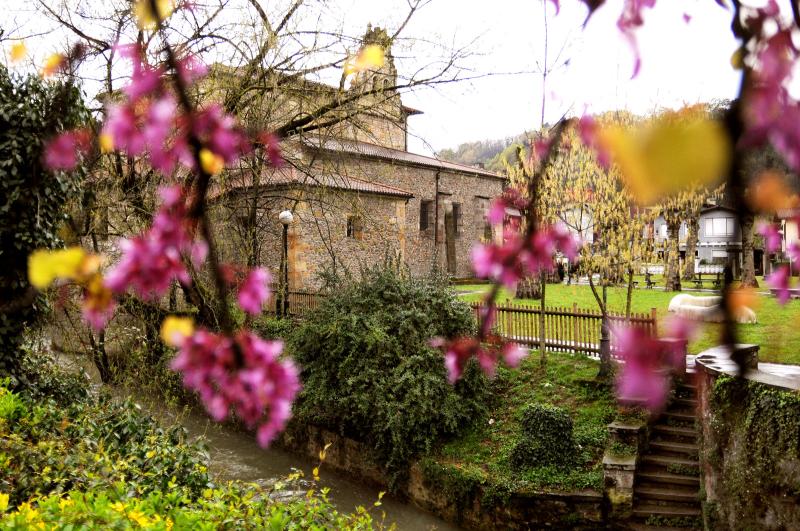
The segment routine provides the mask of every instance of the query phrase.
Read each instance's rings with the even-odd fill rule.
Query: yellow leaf
[[[102,153],[108,153],[114,150],[114,146],[113,137],[107,133],[103,133],[99,135],[99,146]]]
[[[20,41],[12,45],[10,49],[10,59],[13,64],[22,60],[26,57],[27,53],[27,48],[24,42]]]
[[[201,149],[199,154],[201,166],[206,173],[213,175],[220,173],[224,167],[224,159],[220,156],[205,148]]]
[[[187,317],[167,316],[162,323],[161,332],[161,339],[167,344],[174,347],[180,346],[185,338],[193,334],[194,330],[194,324],[192,319]]]
[[[45,289],[57,278],[77,279],[80,275],[86,254],[81,247],[72,247],[67,249],[53,251],[44,249],[36,250],[29,256],[28,265],[28,274],[30,283],[37,289]]]
[[[151,0],[137,0],[133,8],[133,14],[140,29],[147,30],[151,30],[156,28],[158,23],[169,17],[175,11],[175,4],[174,0],[155,0],[156,11],[152,10]]]
[[[8,509],[9,495],[6,493],[0,493],[0,512],[4,512]]]
[[[635,198],[642,204],[650,204],[664,197],[695,186],[708,186],[724,177],[728,169],[730,154],[730,143],[725,130],[718,122],[700,117],[687,117],[677,113],[668,113],[656,119],[649,127],[630,129],[614,126],[601,131],[600,141],[611,153]]]
[[[54,74],[61,66],[65,60],[65,57],[61,54],[55,53],[48,56],[42,69],[42,77],[48,77]]]
[[[344,70],[345,75],[349,75],[367,70],[373,70],[381,68],[385,62],[385,53],[382,46],[375,44],[365,46],[361,49],[354,59],[350,59],[345,63]]]

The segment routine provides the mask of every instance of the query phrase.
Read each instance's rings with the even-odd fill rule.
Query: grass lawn
[[[445,445],[433,458],[464,476],[502,491],[567,491],[587,488],[602,489],[602,457],[606,442],[608,423],[615,417],[615,401],[608,389],[597,387],[594,382],[599,363],[584,356],[560,353],[549,353],[545,369],[540,368],[538,356],[534,350],[517,371],[499,368],[493,384],[495,400],[490,413],[490,421],[462,437]],[[565,408],[573,419],[575,440],[579,447],[576,463],[569,468],[536,467],[523,471],[514,471],[509,462],[510,451],[521,437],[520,414],[525,405],[532,403],[543,403]]]
[[[757,344],[761,346],[760,355],[761,361],[783,363],[800,364],[800,300],[793,300],[781,307],[773,296],[759,296],[760,305],[755,310],[758,320],[757,324],[739,325],[740,342]],[[547,285],[546,294],[546,306],[571,307],[576,302],[579,308],[597,310],[598,306],[588,285]],[[656,308],[658,317],[662,319],[668,315],[667,309],[669,302],[677,293],[658,290],[634,289],[631,310],[638,313],[649,313],[651,308]],[[704,325],[697,339],[690,344],[689,351],[694,354],[718,344],[721,325],[709,323]],[[626,288],[608,288],[608,298],[609,306],[612,311],[625,312]],[[459,292],[474,292],[461,295],[462,299],[469,301],[478,301],[488,289],[489,285],[462,285],[457,287]],[[504,290],[498,300],[503,301],[510,297]],[[538,305],[539,301],[523,300],[517,302]],[[763,279],[759,278],[759,282],[763,287]]]

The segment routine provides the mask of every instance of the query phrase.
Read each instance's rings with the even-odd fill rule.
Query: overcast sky
[[[587,10],[579,0],[562,0],[562,12],[556,17],[551,1],[547,0],[550,56],[564,47],[562,58],[570,63],[554,72],[548,81],[546,121],[555,121],[565,113],[573,115],[622,108],[644,114],[660,107],[672,107],[735,96],[738,74],[730,67],[730,57],[737,45],[730,32],[730,13],[711,0],[661,0],[655,9],[646,11],[645,29],[638,34],[643,64],[638,78],[631,80],[635,56],[615,27],[623,0],[609,0],[595,14],[585,29],[581,27]],[[424,111],[424,115],[410,117],[411,151],[428,153],[469,141],[509,137],[539,126],[542,89],[538,66],[542,62],[544,45],[543,0],[433,0],[414,17],[403,34],[458,45],[471,43],[475,54],[465,62],[476,74],[494,74],[477,80],[418,91],[403,98],[406,104]],[[343,25],[352,35],[362,34],[368,23],[395,29],[407,11],[406,0],[330,0],[320,4],[324,22],[334,28]],[[8,12],[25,12],[26,0],[0,0],[0,25]],[[413,68],[414,59],[398,56],[399,68]],[[497,75],[504,72],[528,72],[514,75]],[[413,57],[414,49],[402,52]],[[692,18],[686,23],[684,13]]]

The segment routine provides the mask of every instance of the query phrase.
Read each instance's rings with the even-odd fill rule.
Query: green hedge
[[[440,280],[411,278],[393,267],[378,267],[362,272],[362,279],[339,288],[326,298],[319,310],[311,314],[292,336],[290,350],[301,366],[304,389],[296,406],[298,421],[322,426],[365,443],[374,450],[373,458],[389,472],[393,488],[402,479],[411,460],[444,439],[456,435],[484,418],[488,397],[486,380],[473,362],[455,387],[447,382],[443,354],[429,346],[430,338],[437,336],[450,337],[474,332],[474,324],[470,308],[458,300],[446,283]]]

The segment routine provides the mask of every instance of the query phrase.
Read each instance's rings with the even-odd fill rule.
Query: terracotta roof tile
[[[335,138],[329,139],[319,139],[303,138],[303,144],[310,148],[326,151],[351,154],[397,161],[440,169],[450,170],[457,172],[506,180],[503,176],[487,170],[441,160],[431,157],[393,149],[365,142]]]

